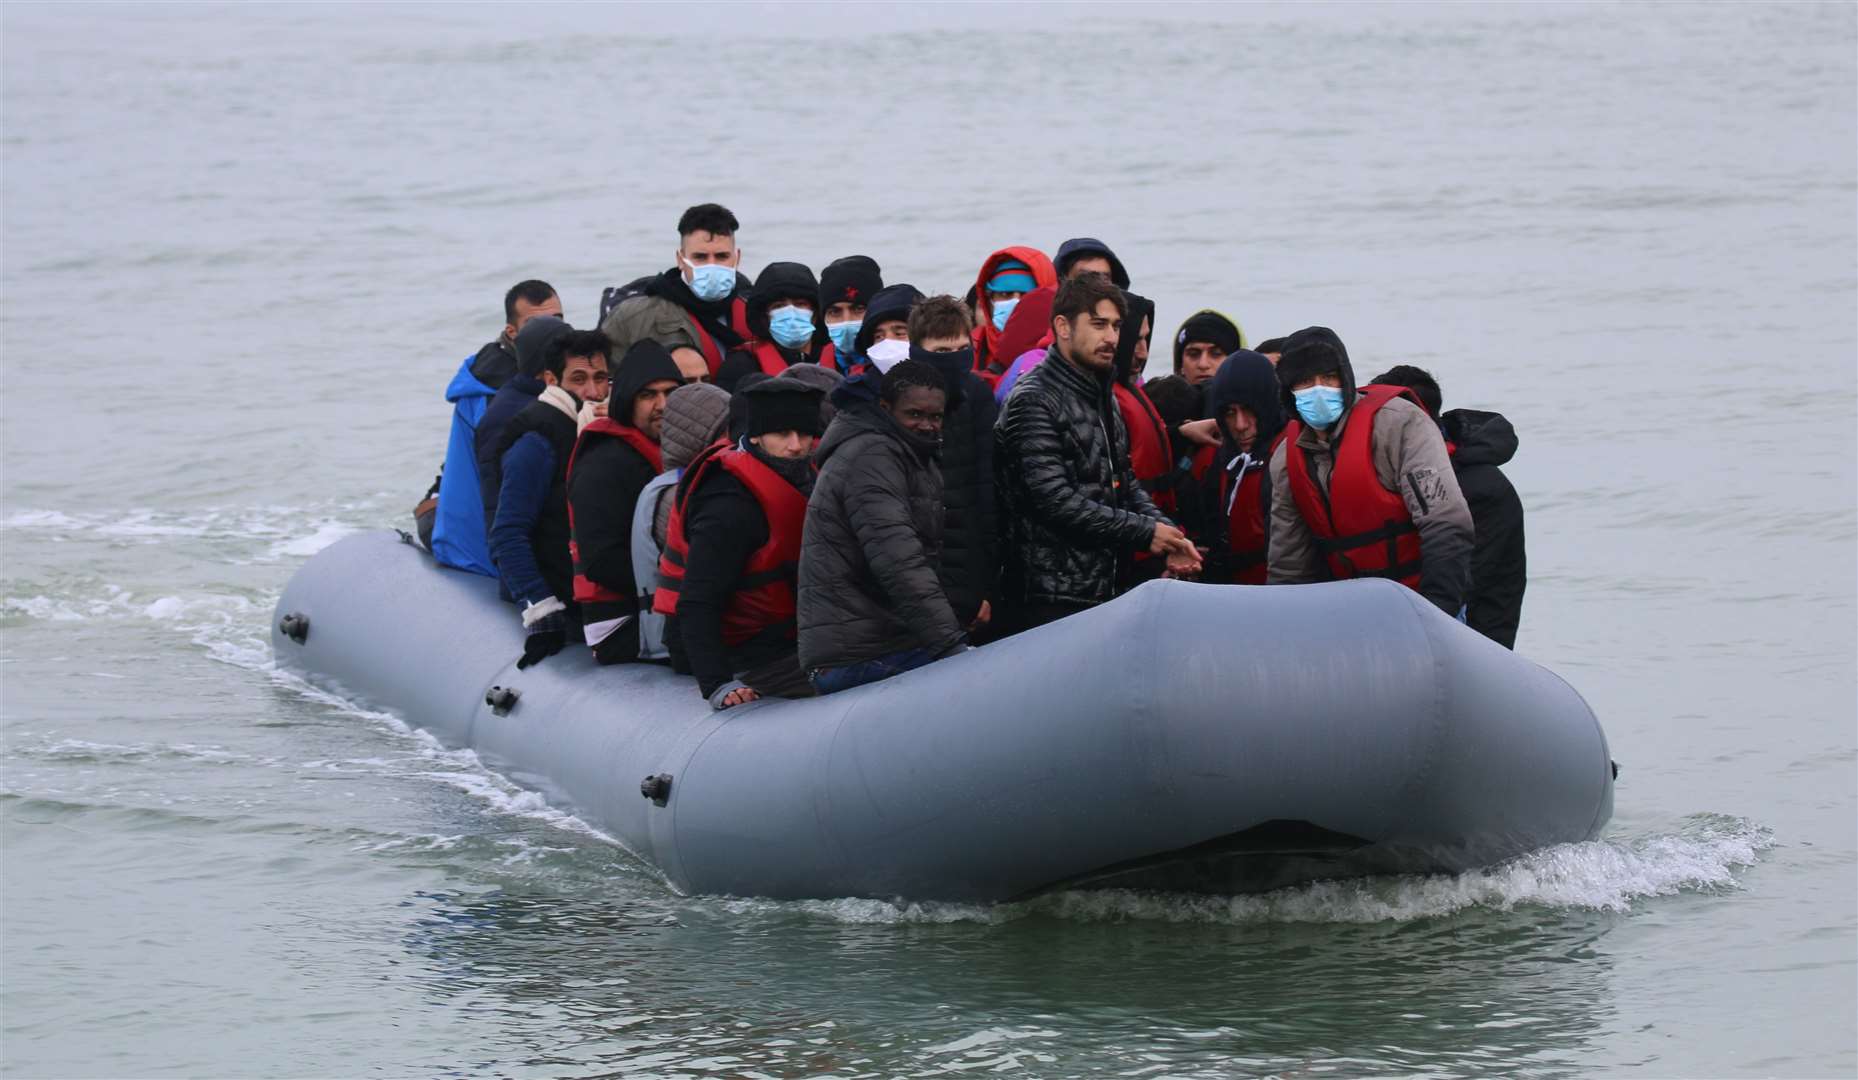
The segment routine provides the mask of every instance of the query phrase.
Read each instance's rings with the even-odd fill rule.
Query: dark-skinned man
[[[640,660],[640,628],[631,531],[639,493],[664,469],[660,446],[666,398],[684,380],[664,346],[648,339],[633,344],[612,376],[605,414],[582,429],[566,476],[571,529],[575,601],[580,605],[585,639],[600,664]]]
[[[712,448],[688,465],[676,495],[653,609],[675,619],[675,633],[701,692],[714,709],[725,709],[767,696],[806,697],[815,693],[798,660],[796,639],[797,573],[807,501],[816,475],[809,457],[821,429],[821,393],[793,378],[761,378],[737,391],[744,404],[742,439],[736,446]]]
[[[961,626],[946,594],[938,567],[943,521],[941,476],[937,464],[946,403],[942,374],[927,363],[906,358],[883,375],[877,402],[851,401],[838,413],[818,448],[819,476],[808,504],[799,573],[798,630],[800,660],[820,694],[834,693],[919,667],[966,648]]]
[[[1277,368],[1285,405],[1295,413],[1271,459],[1272,498],[1267,583],[1279,584],[1380,576],[1404,583],[1451,616],[1462,618],[1470,583],[1473,523],[1438,427],[1408,389],[1370,385],[1358,391],[1345,346],[1329,328],[1311,326],[1287,337]]]
[[[1109,600],[1115,594],[1121,562],[1144,550],[1165,559],[1166,572],[1182,575],[1198,572],[1201,563],[1193,543],[1157,509],[1130,470],[1128,437],[1111,391],[1117,346],[1127,312],[1122,291],[1101,274],[1085,274],[1059,284],[1050,319],[1054,339],[1048,357],[1022,377],[1004,404],[996,429],[995,475],[1002,506],[1002,615],[1009,631],[1028,629]]]
[[[566,479],[576,440],[578,415],[583,401],[600,401],[606,397],[608,339],[598,331],[570,331],[553,351],[540,376],[545,388],[500,430],[497,454],[500,470],[498,503],[489,533],[491,549],[505,592],[522,607],[522,623],[528,635],[519,667],[527,667],[561,650],[579,613],[570,607],[574,592]]]

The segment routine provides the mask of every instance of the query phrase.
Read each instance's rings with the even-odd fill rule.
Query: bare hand
[[[1187,441],[1202,445],[1216,447],[1221,443],[1216,419],[1205,419],[1184,423],[1177,430]]]
[[[989,623],[991,618],[991,601],[984,600],[976,616],[969,626],[970,630],[978,628]]]
[[[744,687],[731,692],[722,699],[722,707],[727,708],[759,699],[760,695],[757,691],[751,688]]]
[[[1165,522],[1160,522],[1156,524],[1148,551],[1154,555],[1166,555],[1172,550],[1184,548],[1191,551],[1193,545],[1179,528]]]
[[[1171,551],[1166,560],[1166,576],[1181,578],[1198,575],[1203,570],[1203,563],[1198,552],[1190,545],[1185,552],[1179,550]]]

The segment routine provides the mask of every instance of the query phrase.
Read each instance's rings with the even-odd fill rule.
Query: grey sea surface
[[[918,1076],[999,1070],[1042,1076],[1852,1076],[1858,1058],[1858,10],[1849,5],[651,7],[11,5],[0,9],[0,1063],[6,1076]],[[269,610],[295,566],[348,531],[402,523],[443,456],[450,374],[499,327],[502,290],[530,275],[555,283],[575,324],[593,322],[600,288],[669,266],[681,209],[714,198],[739,213],[747,266],[871,253],[891,280],[960,294],[993,248],[1101,236],[1160,307],[1154,371],[1166,370],[1171,329],[1202,305],[1233,312],[1254,340],[1321,323],[1343,335],[1363,377],[1404,361],[1436,372],[1448,405],[1503,411],[1522,437],[1509,473],[1527,505],[1531,578],[1518,649],[1571,681],[1601,715],[1622,770],[1614,819],[1600,838],[1464,876],[1318,884],[1254,898],[1069,893],[1004,907],[680,897],[605,836],[393,718],[308,690],[271,670]]]

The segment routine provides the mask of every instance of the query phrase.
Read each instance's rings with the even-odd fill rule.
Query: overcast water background
[[[1836,1076],[1858,1071],[1855,374],[1858,370],[1858,22],[1852,6],[782,9],[6,6],[4,12],[0,579],[0,1069],[17,1076],[921,1075],[1014,1069],[1029,1075]],[[747,265],[872,253],[889,279],[959,294],[992,248],[1094,234],[1115,246],[1169,331],[1203,304],[1234,312],[1254,340],[1320,322],[1342,333],[1364,377],[1400,361],[1430,367],[1453,405],[1504,411],[1523,440],[1509,474],[1527,503],[1531,576],[1519,650],[1568,678],[1599,712],[1622,768],[1614,819],[1600,839],[1459,878],[1381,880],[1239,899],[1071,894],[1006,908],[682,898],[604,837],[394,721],[309,692],[270,671],[266,620],[292,569],[346,531],[401,524],[443,455],[451,372],[499,328],[502,290],[529,275],[556,283],[572,323],[593,322],[600,288],[669,266],[681,209],[714,198],[739,213]]]

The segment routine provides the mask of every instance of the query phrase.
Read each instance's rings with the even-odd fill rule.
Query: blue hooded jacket
[[[492,577],[497,576],[491,558],[486,532],[475,445],[476,431],[495,389],[481,381],[472,373],[477,354],[466,357],[445,391],[445,397],[454,407],[431,542],[433,556],[443,565]]]

